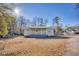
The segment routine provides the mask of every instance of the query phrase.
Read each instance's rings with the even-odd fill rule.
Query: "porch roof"
[[[36,28],[34,29],[38,28],[40,29],[43,28],[47,28],[45,29],[52,28],[54,27],[50,27],[42,26],[30,26],[26,28],[34,28],[32,29]]]

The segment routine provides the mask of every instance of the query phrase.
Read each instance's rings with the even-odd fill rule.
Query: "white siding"
[[[49,36],[52,36],[53,34],[53,29],[51,28],[46,28],[44,31],[44,28],[42,32],[41,30],[36,32],[34,31],[28,30],[30,29],[25,29],[24,32],[24,36],[27,36],[31,34],[45,34]]]

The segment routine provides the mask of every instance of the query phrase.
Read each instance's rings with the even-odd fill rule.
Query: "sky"
[[[20,15],[24,16],[26,20],[27,19],[33,20],[33,17],[42,17],[43,19],[47,19],[48,20],[48,24],[46,25],[51,26],[51,23],[55,16],[59,16],[60,18],[60,23],[64,25],[62,26],[69,25],[73,25],[71,26],[79,24],[78,10],[76,9],[75,8],[75,4],[68,3],[70,4],[66,3],[19,3],[17,6],[18,9],[19,7],[20,11]]]

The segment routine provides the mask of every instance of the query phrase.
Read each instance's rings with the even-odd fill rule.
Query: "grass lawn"
[[[45,56],[43,55],[48,56],[53,56],[51,55],[56,56],[57,55],[58,56],[59,55],[60,56],[64,54],[65,45],[64,44],[64,40],[62,39],[55,39],[57,40],[53,39],[44,39],[30,38],[25,38],[21,36],[20,36],[18,37],[17,37],[13,39],[0,40],[0,55],[15,55],[13,56],[18,55],[24,55],[22,56],[27,55],[25,56],[29,55],[33,55],[31,56],[37,55],[35,56],[39,55],[37,56],[41,55],[39,56]]]

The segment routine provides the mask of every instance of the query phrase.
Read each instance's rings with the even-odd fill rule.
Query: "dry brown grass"
[[[16,56],[20,55],[24,55],[22,56],[27,55],[31,56],[29,55],[36,56],[38,55],[39,56],[53,56],[51,55],[56,56],[56,55],[59,56],[64,54],[64,40],[60,39],[55,39],[57,40],[53,39],[55,40],[51,39],[41,39],[29,38],[17,37],[17,38],[5,40],[0,40],[0,55],[18,55]]]

